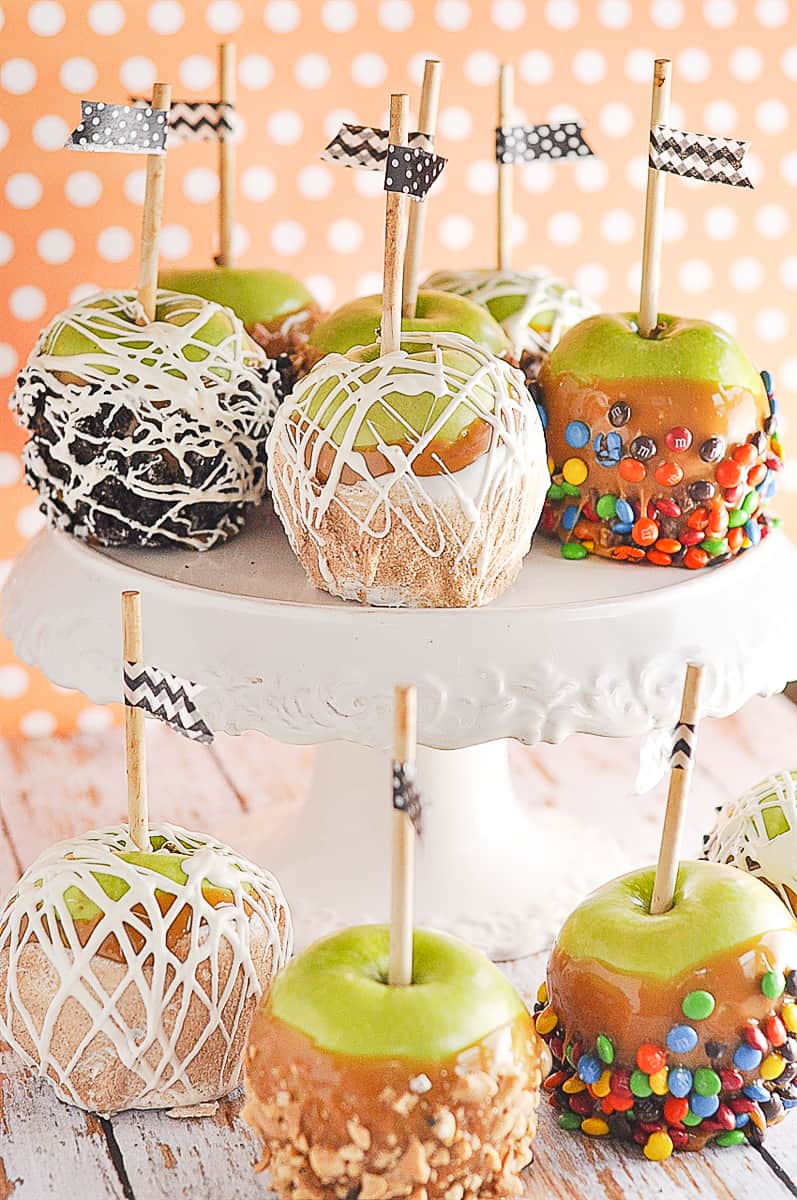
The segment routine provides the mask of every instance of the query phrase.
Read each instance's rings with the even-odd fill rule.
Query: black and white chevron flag
[[[684,770],[691,769],[696,737],[694,724],[681,722],[676,727],[674,731],[670,762],[672,769]]]
[[[210,744],[214,738],[213,732],[203,719],[194,701],[202,686],[150,665],[126,662],[124,666],[123,677],[124,702],[126,706],[140,708],[190,739]]]
[[[235,136],[235,111],[232,105],[226,102],[190,101],[177,100],[171,103],[168,122],[170,135],[181,141],[224,141]],[[134,107],[141,107],[147,104],[146,98],[132,97]]]
[[[373,170],[379,170],[384,166],[388,151],[389,134],[387,130],[366,126],[343,124],[322,152],[320,156],[322,160],[337,163],[350,167],[357,167]],[[433,140],[427,135],[417,131],[409,134],[408,146],[413,149],[419,149],[431,153],[433,149]]]
[[[666,774],[669,769],[688,769],[693,763],[696,735],[694,725],[679,724],[674,727],[665,728],[649,734],[641,745],[639,766],[635,783],[635,792],[642,795],[655,787]]]
[[[752,188],[753,184],[743,168],[743,158],[750,144],[745,141],[718,137],[673,128],[660,124],[650,129],[649,166],[655,169],[706,181],[742,187]]]
[[[422,836],[422,803],[420,793],[416,781],[416,770],[414,764],[404,763],[393,760],[393,809],[407,813],[417,836]]]
[[[510,164],[545,159],[557,160],[573,157],[591,156],[594,152],[583,137],[581,124],[575,122],[566,122],[558,124],[542,124],[496,127],[496,161],[500,164]]]
[[[161,154],[165,152],[168,127],[166,110],[153,109],[150,105],[121,105],[81,100],[81,121],[71,133],[66,144],[66,149],[93,152],[111,152]]]

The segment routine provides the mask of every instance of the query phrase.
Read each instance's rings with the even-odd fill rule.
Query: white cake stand
[[[424,840],[419,856],[418,919],[468,938],[497,957],[514,957],[541,948],[573,903],[620,864],[607,829],[585,828],[561,813],[523,808],[513,794],[504,739],[559,742],[575,731],[621,737],[674,723],[686,659],[700,660],[706,668],[705,714],[727,716],[755,694],[772,695],[797,677],[797,552],[779,532],[732,563],[700,572],[627,566],[598,560],[565,562],[554,545],[538,539],[513,590],[483,610],[403,610],[362,608],[326,596],[309,586],[268,506],[261,507],[234,541],[203,555],[184,551],[97,551],[51,529],[40,532],[16,563],[2,596],[2,624],[20,658],[39,667],[57,684],[80,689],[98,704],[120,699],[120,591],[134,586],[142,592],[147,661],[204,684],[200,707],[216,731],[259,730],[287,742],[321,743],[313,789],[293,828],[269,830],[267,801],[248,829],[236,831],[241,848],[264,860],[280,877],[294,908],[300,943],[335,926],[387,917],[388,763],[394,683],[414,680],[419,688],[419,775],[426,803]],[[578,870],[563,869],[564,855]]]

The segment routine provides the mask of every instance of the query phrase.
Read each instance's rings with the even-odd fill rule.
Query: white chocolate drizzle
[[[793,912],[797,887],[797,771],[784,771],[770,776],[721,808],[705,846],[705,857],[712,861],[738,867],[766,881]]]
[[[247,1002],[259,998],[262,988],[250,953],[254,928],[264,941],[273,974],[286,963],[292,951],[292,926],[286,902],[277,879],[214,838],[161,822],[150,830],[151,837],[162,838],[170,849],[187,855],[182,865],[187,882],[180,884],[144,866],[127,863],[118,853],[136,850],[125,825],[95,831],[52,845],[28,868],[0,911],[0,957],[5,973],[5,986],[0,996],[0,1036],[68,1102],[90,1107],[71,1079],[84,1057],[91,1061],[93,1040],[100,1034],[109,1040],[120,1064],[140,1078],[135,1107],[151,1107],[153,1094],[168,1087],[172,1103],[194,1104],[218,1098],[240,1083],[243,1062],[231,1058],[234,1041],[240,1046],[246,1030],[239,1028]],[[31,947],[43,954],[58,983],[38,1023],[22,999],[20,957]],[[187,1073],[206,1042],[221,1035],[226,1049],[218,1064],[218,1074],[199,1093]],[[87,1017],[85,1035],[65,1062],[57,1025],[64,1005],[71,999]],[[84,945],[64,894],[75,888],[101,912]],[[111,994],[97,975],[98,949],[113,935],[126,962],[118,967]],[[207,1011],[207,1021],[193,1040],[186,1029],[187,1011],[199,1001]],[[190,916],[185,933],[179,936],[179,954],[166,938],[170,925],[187,905]],[[119,900],[108,897],[96,874],[111,875],[128,887]],[[129,1006],[132,992],[136,1009],[145,1013],[141,1027],[130,1029],[120,1008],[121,999]],[[230,900],[214,907],[203,892],[203,880],[230,892]],[[20,1020],[34,1051],[31,1055],[14,1034]],[[162,913],[155,891],[176,897],[166,914]],[[218,971],[222,949],[230,962],[230,970]],[[163,1020],[166,1004],[171,1009],[169,1022]],[[201,967],[209,986],[197,979]],[[141,946],[132,945],[132,931]]]
[[[265,487],[264,443],[274,415],[279,375],[232,311],[202,298],[165,291],[158,292],[159,320],[142,327],[136,326],[137,302],[134,292],[106,291],[86,298],[62,313],[42,332],[9,401],[21,424],[32,432],[23,454],[27,476],[42,496],[42,508],[51,524],[105,544],[181,544],[205,549],[236,531],[243,522],[244,505],[261,500]],[[51,353],[58,339],[82,339],[85,348],[74,354]],[[216,322],[210,338],[223,334],[215,345],[203,338],[209,322]]]
[[[433,273],[424,283],[424,287],[449,292],[469,299],[485,307],[493,300],[508,297],[521,297],[523,301],[518,310],[500,322],[512,344],[513,353],[519,356],[524,350],[534,353],[550,351],[569,328],[598,311],[598,306],[571,286],[545,273],[526,273],[509,270],[487,269],[458,270]],[[533,326],[543,316],[550,318],[550,328],[538,329]]]
[[[321,576],[337,594],[322,521],[337,508],[349,517],[364,538],[387,539],[397,524],[407,530],[421,551],[434,559],[453,549],[453,561],[473,560],[475,574],[485,585],[527,552],[549,483],[543,428],[520,371],[458,334],[414,331],[402,335],[401,343],[432,352],[425,359],[401,349],[368,362],[337,354],[326,355],[294,389],[281,406],[268,442],[269,484],[276,508],[293,543],[293,527],[300,527],[314,543]],[[415,475],[414,466],[460,407],[490,427],[487,449],[462,470],[450,471],[438,457],[438,475]],[[428,426],[418,433],[403,414],[397,396],[414,397],[427,392],[441,402]],[[368,427],[375,446],[392,470],[375,477],[355,442],[362,427]],[[386,442],[369,413],[375,404],[404,431],[401,445]],[[506,512],[524,511],[524,504],[531,517],[513,537],[505,529]],[[319,473],[320,455],[331,450],[331,466],[325,479]],[[331,435],[348,417],[348,423],[338,445]],[[397,603],[396,599],[370,596],[371,603]],[[343,482],[347,467],[358,481]],[[276,457],[280,463],[279,487],[275,485]]]

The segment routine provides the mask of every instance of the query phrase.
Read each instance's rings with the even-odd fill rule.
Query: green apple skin
[[[569,916],[559,934],[555,948],[573,958],[597,960],[617,972],[667,981],[698,967],[715,956],[773,931],[797,931],[797,926],[782,901],[759,879],[735,868],[706,861],[682,861],[679,866],[673,908],[657,916],[649,913],[655,875],[654,867],[637,870],[608,882],[590,895]]]
[[[415,318],[402,317],[402,331],[453,332],[463,334],[491,353],[497,356],[509,350],[509,340],[500,326],[483,307],[465,298],[444,292],[427,289],[419,292]],[[356,299],[342,306],[316,325],[310,336],[310,345],[322,354],[333,353],[345,354],[355,348],[369,346],[375,342],[382,317],[382,295],[373,295]]]
[[[661,315],[659,319],[660,328],[654,337],[646,338],[639,334],[636,313],[600,314],[586,318],[566,332],[552,352],[546,365],[546,376],[550,379],[560,374],[567,374],[586,384],[595,381],[679,378],[745,389],[764,398],[763,384],[757,371],[742,349],[730,334],[708,321]]]
[[[159,286],[165,289],[199,296],[216,302],[233,310],[248,330],[257,324],[267,325],[307,308],[315,308],[315,301],[306,287],[296,277],[275,270],[219,267],[206,269],[167,269],[159,273]]]
[[[362,1058],[407,1059],[440,1064],[515,1019],[525,1009],[519,995],[499,970],[482,954],[457,939],[432,931],[415,930],[413,984],[404,987],[388,985],[389,933],[387,926],[371,925],[351,928],[321,939],[295,958],[274,980],[267,1001],[273,1016],[307,1037],[317,1048],[330,1053]]]

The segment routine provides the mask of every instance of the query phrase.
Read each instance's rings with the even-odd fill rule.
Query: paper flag
[[[566,122],[559,124],[541,124],[498,127],[496,131],[496,161],[500,164],[510,164],[545,159],[559,160],[571,157],[590,156],[594,153],[583,137],[580,124],[576,122]]]
[[[82,100],[81,105],[81,121],[72,132],[66,144],[66,149],[93,152],[111,152],[161,154],[165,153],[168,124],[166,111],[154,109],[148,106],[120,105]]]
[[[388,152],[389,136],[388,131],[373,127],[344,124],[320,154],[321,160],[339,163],[345,166],[377,170],[383,167]],[[408,138],[408,147],[433,152],[433,141],[428,135],[418,132],[412,132]]]
[[[743,168],[743,158],[749,146],[748,142],[675,129],[665,125],[656,125],[650,132],[649,166],[655,169],[706,181],[742,187],[753,188],[752,183]]]
[[[139,708],[168,725],[188,738],[210,744],[215,736],[202,717],[194,701],[195,696],[202,690],[202,686],[152,666],[141,663],[125,663],[123,677],[125,706]]]
[[[420,794],[416,782],[416,770],[413,764],[403,763],[393,760],[393,809],[407,813],[417,836],[420,837],[422,833],[422,804]]]

